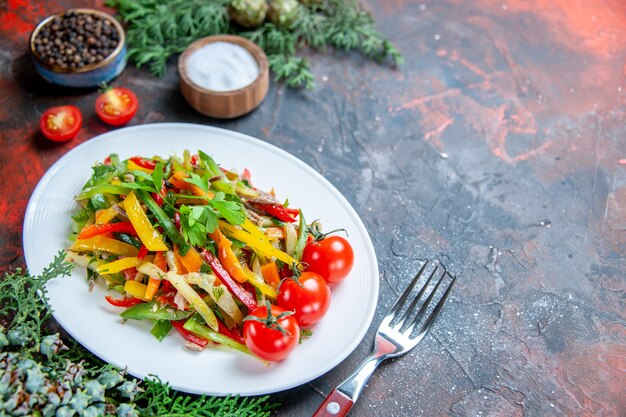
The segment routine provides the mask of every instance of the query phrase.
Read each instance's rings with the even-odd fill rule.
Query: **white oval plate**
[[[130,320],[125,324],[118,315],[121,310],[108,304],[104,298],[106,291],[102,283],[88,292],[85,271],[77,267],[70,277],[50,281],[48,291],[55,318],[78,342],[103,360],[128,370],[130,374],[140,378],[155,374],[178,390],[208,395],[258,395],[280,391],[306,383],[332,369],[351,353],[363,338],[372,320],[378,297],[378,270],[375,251],[362,221],[346,199],[328,181],[299,159],[272,145],[246,135],[222,129],[199,125],[173,123],[144,125],[116,130],[92,139],[74,148],[53,165],[41,179],[30,199],[25,218],[23,240],[25,259],[31,273],[39,274],[58,252],[70,244],[67,238],[71,228],[70,217],[76,207],[73,197],[79,192],[91,173],[91,165],[112,153],[118,153],[123,159],[136,155],[142,156],[181,154],[184,149],[206,151],[224,168],[249,169],[255,186],[268,190],[274,186],[279,199],[289,198],[291,206],[302,208],[308,222],[320,218],[326,230],[346,228],[355,256],[354,268],[346,279],[334,287],[331,306],[325,318],[314,327],[312,337],[300,344],[285,361],[266,366],[252,357],[216,346],[197,352],[187,349],[182,338],[174,331],[159,343],[149,332],[151,324]]]

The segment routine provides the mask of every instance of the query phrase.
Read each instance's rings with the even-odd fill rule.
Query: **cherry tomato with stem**
[[[303,272],[300,276],[296,276],[286,279],[281,283],[276,301],[277,305],[286,310],[295,311],[294,315],[299,325],[303,327],[310,326],[320,321],[325,315],[330,305],[331,299],[331,292],[329,287],[325,280],[318,274],[313,272]]]
[[[243,335],[246,346],[252,353],[261,359],[269,361],[280,361],[285,359],[293,350],[299,342],[300,336],[300,328],[296,320],[293,316],[293,312],[287,311],[280,307],[275,305],[271,305],[267,300],[265,305],[258,307],[251,312],[249,316],[244,319]]]
[[[77,107],[70,105],[51,107],[46,110],[40,119],[40,128],[45,137],[53,141],[60,142],[64,142],[74,138],[81,128],[83,119],[82,114]]]
[[[354,252],[349,242],[344,238],[340,236],[332,236],[322,235],[322,238],[313,240],[306,245],[303,252],[302,261],[306,266],[305,270],[319,274],[329,283],[337,283],[344,279],[350,272],[353,266],[354,260]]]
[[[120,126],[128,123],[136,113],[138,109],[138,100],[135,94],[130,89],[119,87],[114,88],[108,88],[96,99],[95,106],[95,110],[99,118],[106,123],[115,126]]]

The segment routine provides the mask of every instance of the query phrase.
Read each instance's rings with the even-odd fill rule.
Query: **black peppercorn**
[[[108,57],[119,44],[119,34],[110,20],[100,16],[72,11],[56,17],[41,28],[33,41],[35,54],[45,63],[63,68],[78,68],[100,62]]]

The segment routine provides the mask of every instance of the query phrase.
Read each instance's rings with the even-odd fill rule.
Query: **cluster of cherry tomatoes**
[[[95,103],[95,110],[98,117],[104,122],[110,125],[116,126],[120,126],[129,122],[136,113],[138,108],[138,101],[136,96],[130,89],[117,87],[119,88],[109,88],[99,95]],[[46,110],[40,119],[40,128],[45,137],[53,141],[60,142],[64,142],[72,139],[77,135],[81,128],[83,119],[80,109],[72,105],[55,106]]]
[[[348,275],[354,263],[354,254],[351,246],[347,240],[340,236],[327,236],[319,240],[312,240],[305,247],[302,259],[305,269],[299,276],[288,278],[281,283],[275,305],[260,306],[250,313],[244,324],[243,333],[245,344],[251,352],[262,359],[270,361],[280,361],[287,357],[300,341],[300,328],[310,327],[322,319],[330,307],[331,295],[330,284],[338,283]]]

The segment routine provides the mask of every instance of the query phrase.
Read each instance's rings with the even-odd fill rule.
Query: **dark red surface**
[[[380,367],[350,414],[356,416],[478,415],[519,416],[525,415],[626,416],[626,317],[624,299],[626,263],[626,5],[622,0],[589,1],[366,1],[367,7],[374,12],[380,30],[392,39],[405,54],[406,64],[396,71],[352,54],[310,54],[319,85],[312,91],[291,90],[274,83],[263,105],[251,115],[227,123],[198,115],[182,100],[174,61],[164,79],[151,78],[145,71],[128,68],[113,85],[133,88],[140,100],[140,110],[130,125],[167,121],[192,122],[226,127],[264,139],[287,150],[320,171],[347,196],[371,232],[381,267],[381,293],[375,324],[416,270],[419,258],[439,256],[460,276],[451,298],[430,336],[411,354]],[[44,2],[9,1],[0,6],[0,138],[3,149],[0,155],[0,267],[23,266],[21,228],[28,197],[47,168],[72,147],[112,128],[99,121],[92,110],[97,91],[70,91],[49,86],[35,75],[26,54],[28,33],[40,18],[69,6],[91,6],[93,2],[48,1]],[[283,403],[278,416],[310,416],[330,391],[368,354],[374,336],[372,328],[358,349],[333,371],[299,388],[272,396]],[[77,140],[64,144],[49,143],[38,133],[38,119],[47,107],[72,103],[83,110],[84,126]]]

